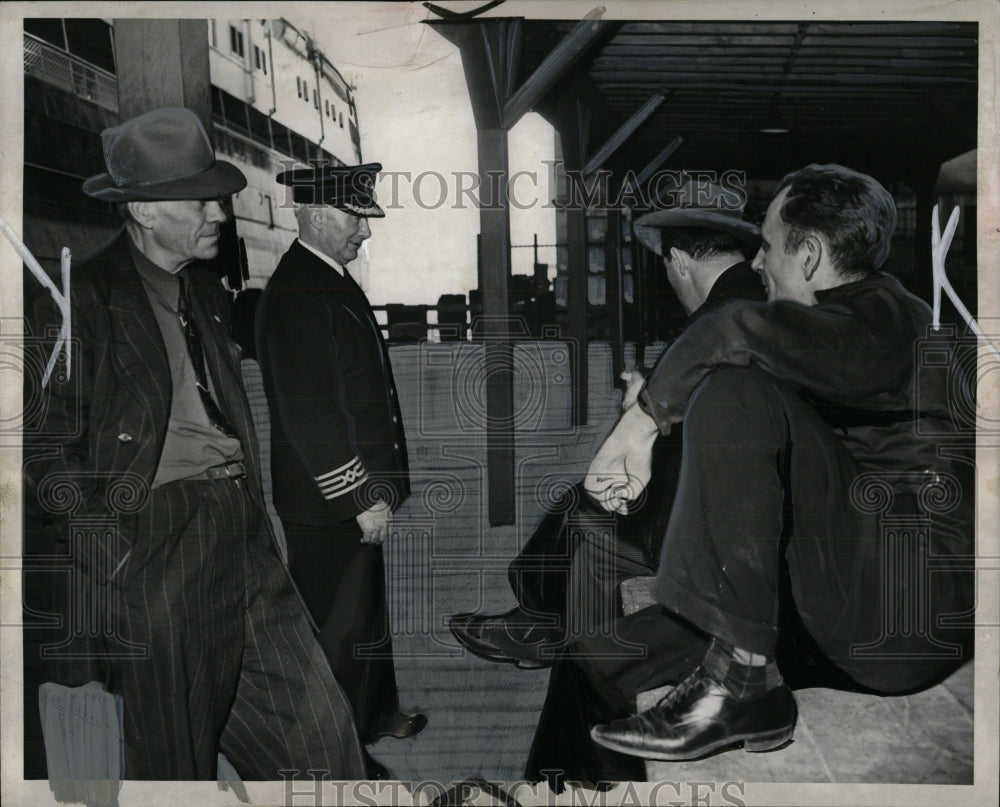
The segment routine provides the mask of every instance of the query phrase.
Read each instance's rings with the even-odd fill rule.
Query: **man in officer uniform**
[[[257,344],[271,416],[274,502],[286,533],[290,570],[320,628],[320,642],[353,707],[362,741],[372,742],[383,736],[409,737],[426,725],[425,716],[400,712],[392,655],[381,544],[389,535],[391,516],[409,494],[408,466],[401,416],[387,349],[367,297],[346,269],[370,234],[368,218],[385,216],[374,197],[373,186],[379,163],[348,167],[320,167],[282,172],[276,181],[290,187],[300,234],[279,263],[262,296],[257,313]]]

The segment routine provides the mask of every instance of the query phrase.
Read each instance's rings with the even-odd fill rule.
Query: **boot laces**
[[[658,702],[656,708],[661,709],[665,709],[670,707],[685,695],[699,683],[705,675],[701,667],[697,667],[673,689],[662,697]]]

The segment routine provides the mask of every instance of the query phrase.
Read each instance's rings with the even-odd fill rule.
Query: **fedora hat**
[[[84,193],[94,198],[111,202],[204,199],[230,195],[243,189],[247,183],[246,177],[235,165],[217,159],[205,129],[197,115],[189,109],[177,107],[165,107],[152,110],[103,131],[101,137],[107,172],[90,177],[83,184]]]
[[[696,227],[718,231],[732,235],[747,247],[755,248],[759,242],[760,230],[756,225],[743,219],[745,197],[734,190],[714,183],[689,179],[673,193],[674,203],[670,208],[648,212],[635,221],[633,228],[638,240],[649,249],[662,257],[661,229],[668,227]]]
[[[316,164],[314,168],[289,170],[276,175],[276,182],[292,187],[294,202],[298,204],[319,204],[332,206],[359,217],[384,217],[385,213],[377,203],[374,188],[376,177],[382,166],[379,162],[352,166],[335,166]]]

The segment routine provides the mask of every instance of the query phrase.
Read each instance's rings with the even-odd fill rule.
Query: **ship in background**
[[[218,156],[239,166],[249,183],[233,200],[237,231],[246,250],[244,287],[261,289],[296,233],[294,214],[274,176],[285,169],[320,160],[336,165],[361,163],[360,131],[353,89],[307,34],[287,20],[219,19],[206,20],[215,148]],[[23,239],[45,268],[56,269],[62,246],[70,246],[76,260],[100,246],[123,224],[113,206],[85,197],[80,188],[85,178],[105,170],[99,132],[119,122],[113,21],[104,19],[36,18],[24,21],[24,190]],[[367,275],[364,252],[359,255],[359,275]]]

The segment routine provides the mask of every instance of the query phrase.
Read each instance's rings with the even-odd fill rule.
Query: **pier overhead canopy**
[[[676,135],[685,139],[672,162],[696,168],[723,170],[738,166],[752,178],[779,178],[789,170],[811,162],[839,162],[878,175],[886,181],[905,180],[975,146],[978,75],[978,25],[973,22],[774,22],[621,22],[592,48],[564,81],[581,81],[590,86],[609,129],[616,129],[658,93],[667,97],[626,142],[629,166],[639,171]],[[570,34],[573,22],[526,22],[525,59],[538,59],[538,51]]]
[[[891,188],[904,183],[916,197],[916,232],[929,232],[934,188],[940,164],[976,147],[978,90],[978,23],[965,21],[755,21],[611,20],[601,6],[581,20],[530,20],[512,15],[529,4],[492,1],[473,9],[424,3],[432,13],[431,25],[460,48],[478,131],[480,175],[506,170],[506,134],[529,109],[544,115],[556,127],[566,168],[587,175],[609,170],[613,192],[635,179],[641,207],[654,200],[657,171],[742,171],[748,183],[768,183],[808,163],[838,162],[871,174]],[[629,276],[636,309],[625,313],[623,245],[629,238],[628,210],[606,208],[605,331],[612,342],[615,376],[622,365],[625,340],[633,338],[641,351],[656,289],[643,288],[644,277],[656,282],[649,255],[634,255],[638,270]],[[507,523],[514,518],[511,497],[504,493],[513,480],[512,382],[502,328],[493,325],[495,345],[486,355],[493,382],[487,394],[491,523]],[[568,338],[573,346],[574,424],[587,423],[588,281],[593,281],[586,221],[588,211],[567,209],[562,230],[567,254]],[[510,247],[508,210],[495,207],[481,210],[480,257],[484,313],[496,324],[507,311]],[[919,276],[930,275],[929,241],[912,255]]]
[[[610,143],[605,160],[621,151],[626,168],[639,172],[677,135],[684,139],[668,164],[710,170],[739,167],[753,179],[779,178],[789,170],[811,162],[840,162],[886,179],[913,180],[913,175],[975,147],[978,76],[978,24],[974,22],[763,22],[614,21],[595,17],[593,21],[507,19],[508,37],[476,68],[490,74],[505,56],[511,91],[501,119],[507,130],[531,107],[551,118],[557,101],[568,92],[581,92],[591,113],[590,158]],[[504,4],[473,20],[443,19],[432,24],[449,39],[463,26],[498,27]],[[631,132],[622,127],[639,114]]]

